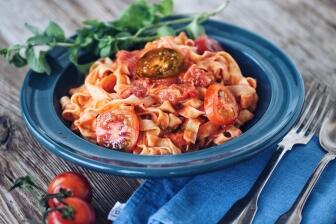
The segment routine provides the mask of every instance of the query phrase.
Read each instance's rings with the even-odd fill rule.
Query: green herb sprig
[[[206,20],[222,11],[228,4],[227,0],[215,10],[211,12],[207,12],[167,21],[162,21],[161,19],[172,14],[173,6],[173,0],[162,0],[158,3],[154,4],[150,4],[145,0],[139,0],[126,8],[118,19],[112,22],[103,22],[96,20],[87,20],[83,22],[83,27],[78,30],[74,38],[66,38],[63,29],[57,24],[51,21],[43,31],[34,26],[26,23],[25,26],[33,35],[26,40],[25,44],[15,44],[7,48],[0,49],[0,55],[8,62],[19,68],[28,65],[34,71],[38,73],[51,74],[51,69],[47,59],[47,52],[55,46],[69,48],[69,58],[73,64],[75,64],[80,71],[85,72],[91,64],[79,64],[79,58],[80,52],[89,52],[101,57],[107,57],[112,55],[121,49],[129,49],[135,45],[153,40],[161,36],[174,35],[178,32],[186,31],[191,38],[195,38],[205,33],[202,23]],[[176,30],[172,28],[173,25],[183,25]]]

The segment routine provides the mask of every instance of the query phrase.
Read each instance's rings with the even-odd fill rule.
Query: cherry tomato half
[[[63,190],[71,191],[71,197],[77,197],[88,202],[90,202],[92,198],[92,189],[90,184],[86,178],[80,174],[72,172],[65,172],[56,176],[50,183],[48,187],[48,194],[56,194],[60,192],[60,189],[65,189]],[[53,199],[48,200],[48,203],[49,207],[55,207],[60,204],[59,200],[57,198],[53,198]]]
[[[206,114],[210,122],[216,125],[228,125],[233,123],[237,119],[238,115],[238,105],[233,94],[223,85],[219,84],[211,84],[208,88],[205,94],[204,105]]]
[[[97,117],[96,131],[97,139],[97,143],[105,147],[118,149],[131,150],[136,143],[139,135],[139,120],[133,108],[129,108],[127,109],[117,109],[105,112],[101,114]]]
[[[137,76],[141,77],[154,78],[163,78],[175,76],[179,74],[182,69],[183,65],[183,58],[181,54],[175,50],[167,48],[158,48],[149,51],[144,54],[139,60],[136,65],[136,72]]]
[[[216,40],[212,39],[205,35],[203,35],[195,39],[195,43],[197,51],[197,53],[202,54],[206,51],[210,51],[214,52],[217,51],[221,51],[223,50],[219,43]]]
[[[49,213],[47,218],[48,224],[95,224],[96,222],[96,218],[95,213],[92,207],[85,201],[79,198],[73,197],[69,197],[64,200],[64,204],[68,206],[72,209],[73,213],[72,216],[68,217],[64,217],[64,213],[61,212],[63,211],[52,211]],[[60,205],[56,208],[63,208],[61,207],[65,205]]]

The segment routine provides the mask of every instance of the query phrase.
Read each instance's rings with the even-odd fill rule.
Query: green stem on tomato
[[[63,220],[64,219],[73,219],[75,211],[74,208],[68,205],[64,205],[62,206],[53,208],[49,208],[43,212],[43,222],[46,223],[47,218],[48,214],[54,211],[58,211],[61,212]]]

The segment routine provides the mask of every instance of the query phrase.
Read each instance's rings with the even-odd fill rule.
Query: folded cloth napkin
[[[217,223],[233,204],[237,200],[246,194],[266,164],[275,148],[273,147],[260,153],[252,159],[235,165],[222,170],[192,177],[165,179],[155,179],[145,181],[130,198],[114,223],[124,223],[133,224],[144,223],[157,224],[202,223]],[[289,209],[301,190],[305,183],[324,154],[318,142],[318,138],[314,137],[308,145],[302,146],[296,146],[294,150],[290,151],[280,163],[261,195],[259,202],[259,208],[254,223],[274,223],[280,215]],[[336,163],[332,162],[322,175],[304,209],[302,223],[321,224],[336,223]]]

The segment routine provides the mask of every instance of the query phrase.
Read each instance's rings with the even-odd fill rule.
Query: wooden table
[[[98,173],[87,170],[58,158],[40,146],[27,130],[21,116],[19,108],[19,92],[21,84],[27,69],[19,70],[8,65],[1,60],[0,67],[0,224],[6,224],[25,223],[27,219],[40,220],[40,215],[36,207],[32,202],[32,198],[28,197],[24,192],[18,191],[11,193],[7,191],[15,178],[28,174],[32,176],[37,184],[45,188],[50,179],[62,171],[71,170],[77,171],[86,175],[94,187],[94,194],[93,205],[96,211],[99,223],[109,223],[106,218],[108,212],[116,201],[125,201],[139,184],[137,180]],[[218,18],[256,32],[274,42],[287,52],[295,61],[307,84],[315,77],[330,85],[332,94],[336,97],[336,38],[336,0],[277,0],[273,1],[263,0],[256,1],[242,0],[234,0],[230,5]],[[11,44],[24,41],[29,35],[22,25],[26,22],[43,27],[47,24],[48,20],[54,20],[64,27],[67,35],[71,35],[79,27],[82,20],[92,18],[103,20],[113,20],[124,7],[131,1],[89,0],[85,1],[75,0],[62,1],[52,0],[35,0],[31,1],[20,0],[0,1],[0,48],[5,47]],[[206,10],[215,8],[220,1],[187,0],[189,1],[176,1],[175,9],[176,13],[183,13]]]

